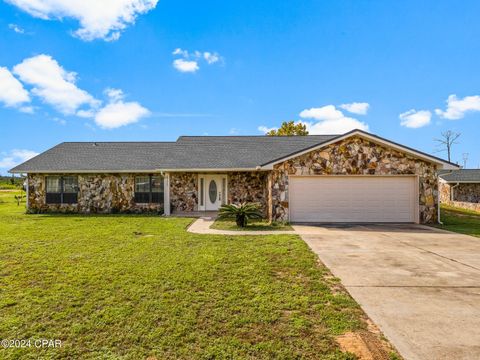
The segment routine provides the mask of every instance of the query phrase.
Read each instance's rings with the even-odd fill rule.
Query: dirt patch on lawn
[[[363,331],[361,332],[350,332],[337,337],[336,340],[342,351],[353,353],[361,360],[390,360],[389,352],[376,335],[367,331]]]

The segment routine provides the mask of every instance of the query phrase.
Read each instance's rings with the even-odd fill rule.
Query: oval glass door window
[[[212,204],[213,204],[216,202],[217,196],[217,185],[215,181],[216,180],[211,180],[209,186],[209,198]]]

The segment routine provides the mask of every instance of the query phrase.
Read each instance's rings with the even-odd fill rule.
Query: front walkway
[[[283,231],[279,230],[267,231],[249,230],[251,231],[235,231],[223,230],[211,229],[210,226],[215,222],[215,217],[205,216],[201,217],[191,224],[187,231],[192,233],[203,234],[228,235],[270,235],[293,234],[297,234],[297,231]]]

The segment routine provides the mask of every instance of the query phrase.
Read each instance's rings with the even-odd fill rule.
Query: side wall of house
[[[441,180],[440,183],[440,199],[442,203],[457,207],[471,210],[480,212],[480,183],[460,183],[457,185],[453,184],[449,184]]]
[[[319,150],[312,151],[274,166],[272,177],[272,194],[271,205],[272,219],[278,221],[288,221],[288,183],[289,175],[419,175],[419,207],[421,223],[432,223],[437,221],[437,204],[438,186],[435,165],[415,158],[393,149],[380,145],[359,137],[354,137],[337,142]]]
[[[163,212],[163,204],[137,204],[134,200],[135,178],[136,174],[65,174],[65,176],[70,176],[74,175],[78,177],[78,202],[75,204],[46,204],[46,174],[28,174],[29,190],[29,209],[33,212],[68,212],[91,213],[132,212],[134,213],[151,212]],[[55,174],[55,176],[61,176],[61,174]]]
[[[453,200],[461,202],[480,203],[480,183],[461,183],[453,189]]]

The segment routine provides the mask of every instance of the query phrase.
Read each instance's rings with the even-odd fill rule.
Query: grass
[[[441,220],[443,223],[443,225],[437,225],[437,227],[447,230],[461,233],[478,237],[480,237],[480,213],[470,210],[458,208],[446,205],[441,205]]]
[[[235,220],[227,219],[217,219],[211,226],[212,229],[225,230],[256,231],[260,230],[267,231],[277,230],[288,231],[293,229],[288,223],[274,222],[270,223],[265,220],[252,220],[248,222],[247,227],[243,228],[236,226]]]
[[[24,179],[20,177],[2,176],[0,176],[0,190],[10,189],[10,190],[14,189],[18,190],[22,188]]]
[[[18,185],[9,183],[4,183],[0,182],[0,190],[18,190],[20,187]]]
[[[46,348],[0,349],[0,359],[7,359],[156,359],[354,359],[353,355],[341,352],[333,339],[336,335],[365,328],[362,312],[356,303],[342,291],[332,291],[336,282],[299,237],[293,235],[243,236],[234,237],[191,234],[185,231],[191,220],[182,218],[161,218],[157,216],[123,215],[24,215],[24,206],[16,206],[12,193],[0,192],[0,281],[0,339],[61,339],[61,348]]]

